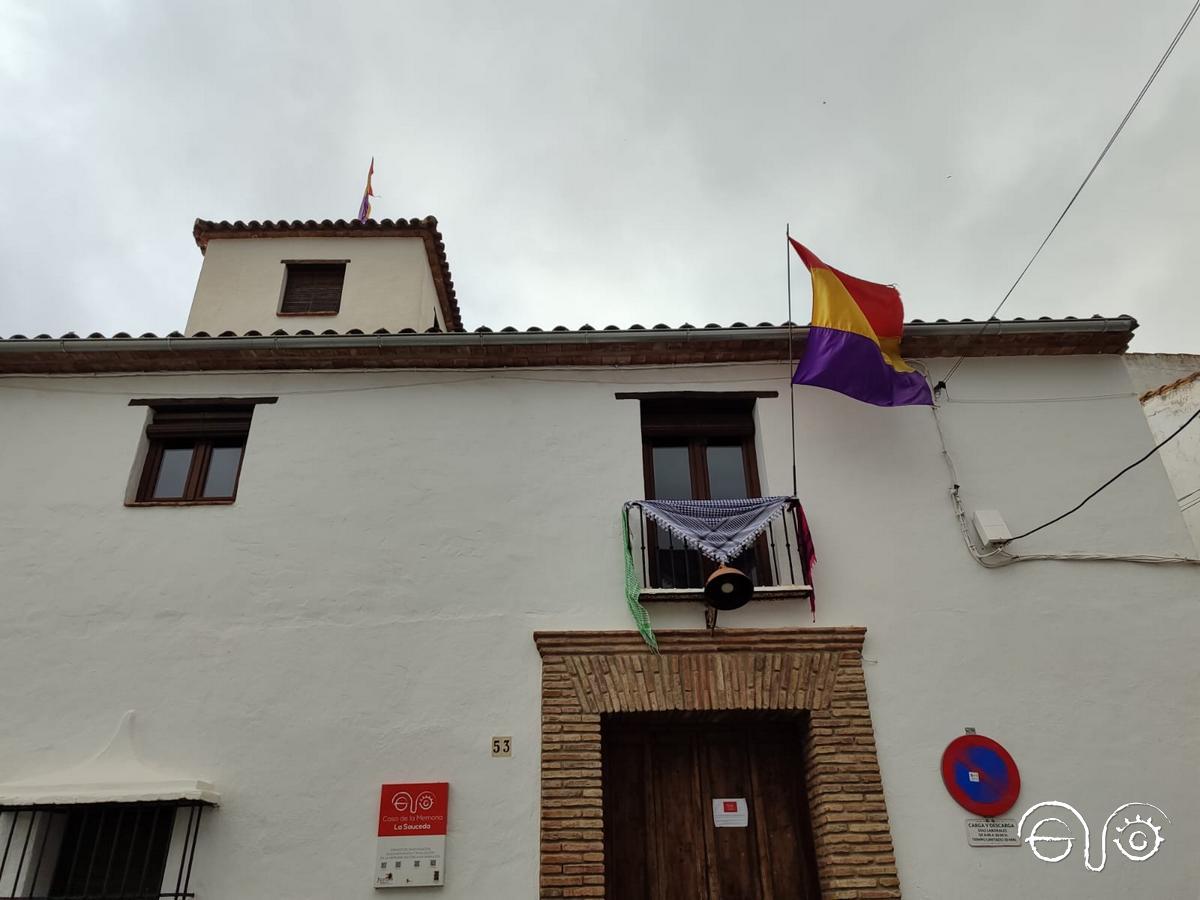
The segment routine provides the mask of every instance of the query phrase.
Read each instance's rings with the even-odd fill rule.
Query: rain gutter
[[[0,354],[56,351],[111,352],[196,351],[226,349],[267,350],[337,348],[444,347],[540,345],[544,344],[573,345],[647,343],[666,341],[703,342],[718,340],[761,341],[778,340],[788,334],[787,328],[739,328],[647,329],[612,331],[558,331],[411,333],[367,335],[300,335],[211,337],[0,339]],[[1043,321],[1008,321],[946,323],[910,323],[905,326],[905,335],[915,337],[1032,334],[1067,334],[1131,332],[1138,326],[1135,319],[1125,317]],[[794,329],[796,337],[808,334],[806,326]]]

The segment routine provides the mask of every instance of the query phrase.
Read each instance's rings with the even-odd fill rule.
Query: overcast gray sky
[[[982,318],[994,307],[1072,193],[1186,15],[1190,0],[1008,0],[1004,2],[540,3],[523,2],[19,2],[0,0],[0,333],[166,331],[183,327],[201,257],[190,236],[193,219],[352,218],[371,155],[376,156],[376,217],[438,216],[467,327],[783,321],[786,315],[784,226],[839,269],[900,286],[909,318]],[[1193,271],[1200,235],[1200,32],[1190,31],[1084,195],[1003,312],[1005,316],[1132,314],[1142,322],[1133,350],[1200,352],[1200,296]],[[808,321],[810,293],[802,266],[793,270],[797,321]]]

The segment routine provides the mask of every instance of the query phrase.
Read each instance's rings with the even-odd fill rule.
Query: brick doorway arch
[[[681,711],[806,710],[810,720],[802,757],[822,897],[881,900],[901,897],[860,655],[866,628],[840,628],[665,631],[657,635],[661,655],[654,655],[636,632],[538,632],[533,635],[543,661],[542,686],[540,898],[605,897],[601,716],[614,713]]]

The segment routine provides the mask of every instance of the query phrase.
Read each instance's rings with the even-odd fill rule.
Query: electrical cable
[[[452,378],[408,383],[274,392],[274,396],[297,396],[399,390],[418,387],[469,384],[499,379],[548,384],[613,385],[650,385],[658,382],[613,379],[555,378],[540,378],[523,375],[519,369],[502,370],[477,370],[488,374],[469,374],[469,370],[455,372]],[[179,377],[190,373],[131,372],[61,375],[0,375],[0,390],[7,390],[87,396],[131,396],[128,390],[114,391],[38,386],[20,383],[24,381],[60,382]],[[409,369],[300,370],[269,370],[214,373],[209,374],[252,375],[256,377],[311,375],[373,376],[447,373],[447,369],[413,368]],[[1131,392],[1114,394],[1000,399],[952,399],[954,404],[1025,404],[1081,402],[1129,398],[1137,395]],[[733,363],[706,363],[679,365],[642,365],[619,368],[626,373],[659,369],[704,368],[726,368],[743,364]],[[748,378],[721,378],[714,382],[696,381],[696,385],[758,383],[766,385],[773,379],[769,376],[756,376]],[[572,367],[573,372],[616,372],[618,367]],[[919,360],[909,360],[910,364],[928,379],[928,370]],[[212,391],[194,396],[198,398],[212,398]],[[175,398],[186,399],[188,395],[172,393]],[[549,366],[548,371],[563,371]],[[948,394],[942,400],[951,400]]]
[[[1200,488],[1196,488],[1196,489],[1188,492],[1181,496],[1177,498],[1177,502],[1182,503],[1187,500],[1194,495],[1200,494]]]
[[[1128,472],[1148,459],[1169,442],[1200,416],[1200,407],[1173,432],[1141,457],[1121,470],[1088,495],[1076,506],[1060,515],[1034,528],[1010,538],[1005,544],[1027,537],[1064,519],[1080,509],[1093,498]]]
[[[1200,565],[1200,558],[1146,554],[1129,554],[1125,555],[1078,552],[1026,554],[1012,554],[1002,545],[986,552],[977,547],[972,536],[961,496],[959,475],[952,455],[948,447],[938,413],[938,406],[930,407],[942,450],[943,458],[951,478],[949,496],[961,536],[970,556],[983,568],[998,568],[1017,563],[1032,561],[1078,561],[1119,562],[1154,565]]]
[[[979,405],[1008,405],[1015,404],[1024,405],[1028,404],[1093,401],[1117,399],[1123,399],[1138,396],[1132,392],[1110,394],[1057,397],[1025,398],[999,399],[989,399],[951,398],[947,395],[945,399],[956,404]]]
[[[1058,228],[1114,144],[1169,58],[1200,8],[1200,0],[1196,0],[1187,16],[1147,80],[1092,166],[1047,234],[987,320],[977,337],[981,336],[1006,303]],[[964,356],[959,358],[938,384],[943,387],[955,373],[965,360]]]
[[[652,381],[617,379],[540,378],[524,376],[517,370],[480,370],[488,373],[479,375],[457,374],[452,378],[399,384],[371,385],[354,387],[270,392],[275,396],[303,396],[397,390],[434,386],[454,386],[496,380],[506,380],[555,385],[592,385],[626,387],[662,384]],[[44,376],[0,376],[0,390],[91,396],[109,396],[128,397],[145,391],[119,391],[89,390],[9,383],[8,379],[50,380],[76,380],[82,376]],[[326,375],[396,375],[398,370],[358,370],[274,370],[207,373],[220,374],[267,376]],[[662,368],[669,369],[727,367],[741,364],[729,363],[687,365],[618,367],[570,367],[579,371],[631,371]],[[693,381],[689,385],[770,384],[774,376],[763,375],[747,378],[721,378],[715,381]],[[100,378],[175,378],[177,373],[114,373],[101,376],[88,376],[86,380],[96,380]],[[190,395],[172,391],[171,396],[181,399],[203,399],[219,395],[221,391]],[[402,374],[446,372],[446,369],[399,369]]]

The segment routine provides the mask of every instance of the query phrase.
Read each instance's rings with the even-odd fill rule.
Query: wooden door
[[[819,896],[801,759],[804,724],[800,721],[765,721],[742,716],[716,721],[683,721],[649,714],[614,717],[604,723],[603,734],[606,885],[609,900],[816,900]],[[745,797],[749,813],[747,827],[714,827],[712,800]]]

